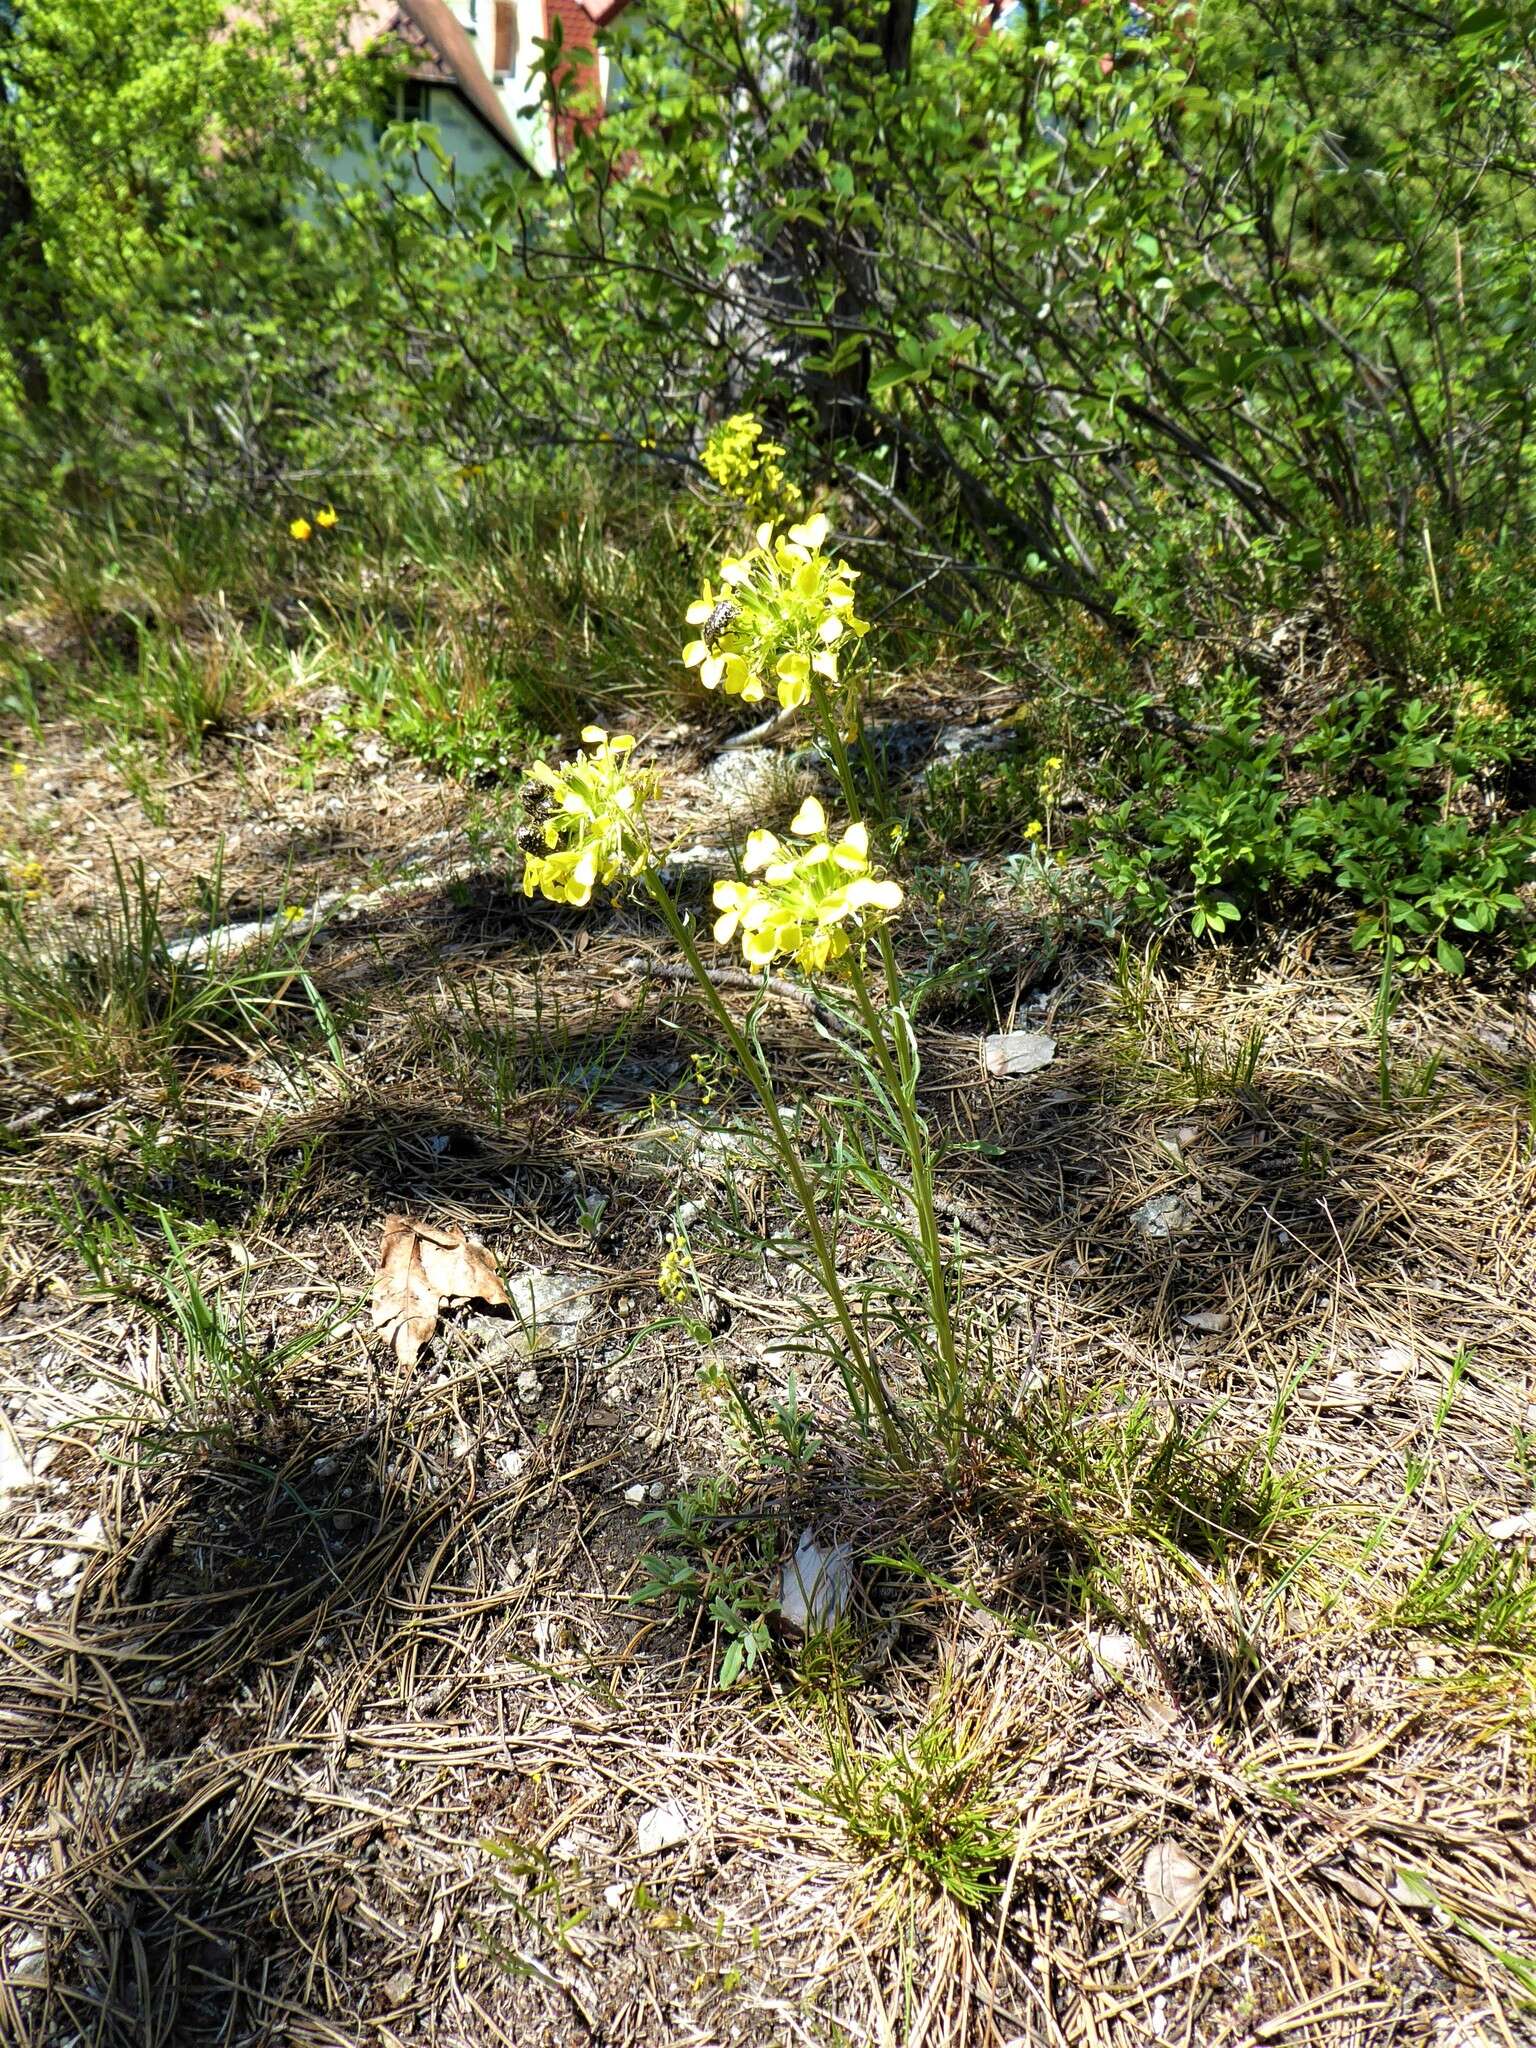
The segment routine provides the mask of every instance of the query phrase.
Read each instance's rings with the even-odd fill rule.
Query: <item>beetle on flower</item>
[[[854,572],[842,561],[823,552],[829,529],[825,515],[817,514],[777,535],[770,522],[758,527],[755,549],[721,564],[722,593],[707,585],[685,616],[700,634],[683,648],[683,663],[698,670],[703,685],[756,703],[773,687],[783,711],[796,710],[811,697],[813,673],[831,688],[841,683],[840,656],[847,642],[857,644],[869,627],[855,612]]]

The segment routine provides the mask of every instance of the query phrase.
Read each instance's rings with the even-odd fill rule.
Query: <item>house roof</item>
[[[445,0],[365,0],[348,19],[348,42],[358,50],[379,39],[400,41],[413,53],[412,76],[452,86],[497,140],[523,163],[527,158],[501,100],[474,47]]]

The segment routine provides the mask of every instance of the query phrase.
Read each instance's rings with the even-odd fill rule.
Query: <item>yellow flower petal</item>
[[[874,908],[891,911],[899,908],[903,899],[901,888],[893,880],[864,877],[851,882],[844,892],[850,909]]]
[[[807,520],[789,528],[788,535],[790,540],[814,552],[821,548],[829,532],[829,524],[824,514],[818,513]]]
[[[813,796],[806,798],[791,824],[790,830],[799,837],[819,837],[826,833],[825,811],[819,800]]]
[[[606,730],[591,724],[582,729],[580,736],[584,744],[593,745],[600,745],[607,740]]]

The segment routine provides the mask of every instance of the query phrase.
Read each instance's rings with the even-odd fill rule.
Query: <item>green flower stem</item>
[[[947,1383],[943,1390],[946,1423],[953,1432],[964,1387],[955,1338],[935,1206],[931,1147],[916,1104],[918,1069],[911,1033],[895,1032],[889,1042],[857,958],[850,953],[853,984],[862,1019],[883,1079],[898,1108],[911,1177],[911,1192],[927,1269],[925,1276],[936,1340]],[[818,725],[830,751],[851,823],[860,819],[861,810],[848,752],[822,679],[814,671],[811,680],[812,703]],[[890,1003],[898,1003],[901,985],[888,928],[883,920],[874,927]]]
[[[916,1105],[917,1068],[907,1033],[893,1032],[894,1050],[870,993],[857,952],[849,952],[850,977],[860,1014],[882,1077],[899,1113],[910,1172],[910,1194],[917,1217],[924,1259],[929,1308],[944,1379],[941,1394],[949,1441],[959,1420],[964,1383],[957,1350],[935,1202],[931,1143]],[[882,925],[879,929],[889,989],[896,991],[895,963],[888,935]]]
[[[906,1462],[902,1431],[892,1413],[880,1373],[856,1327],[816,1205],[815,1197],[797,1148],[783,1120],[769,1076],[713,984],[686,921],[654,869],[645,871],[644,879],[666,925],[682,951],[698,987],[765,1114],[803,1214],[822,1281],[848,1348],[849,1370],[861,1396],[875,1416],[888,1450]]]

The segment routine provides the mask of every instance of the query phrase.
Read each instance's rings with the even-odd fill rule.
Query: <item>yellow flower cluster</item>
[[[877,917],[898,909],[903,897],[899,884],[872,871],[866,826],[855,822],[835,844],[829,838],[823,805],[810,797],[792,822],[790,832],[804,843],[798,850],[785,846],[772,832],[757,830],[749,835],[742,864],[752,881],[722,880],[715,885],[713,899],[720,914],[713,931],[717,942],[726,945],[739,935],[745,960],[752,966],[767,966],[779,955],[791,956],[805,972],[820,971],[849,951],[851,936]]]
[[[635,740],[629,735],[610,736],[596,726],[584,729],[581,738],[590,751],[554,768],[541,761],[534,764],[523,798],[527,821],[518,836],[525,853],[524,896],[540,893],[548,900],[581,907],[589,902],[594,886],[608,886],[639,874],[651,863],[652,853],[644,822],[644,806],[656,786],[654,770],[637,770],[629,758]]]
[[[740,413],[724,421],[711,432],[701,453],[702,466],[723,492],[742,502],[756,518],[787,517],[795,502],[793,489],[778,460],[786,453],[784,446],[765,438],[762,423],[750,413]]]
[[[42,864],[35,856],[0,856],[0,890],[12,892],[28,902],[34,902],[41,896],[45,876]]]
[[[789,712],[808,701],[813,671],[834,688],[840,683],[840,654],[868,631],[868,623],[855,615],[854,570],[823,552],[829,529],[825,515],[818,514],[776,536],[770,522],[759,527],[754,550],[722,564],[720,594],[709,585],[685,615],[701,634],[683,648],[683,663],[698,670],[703,686],[759,702],[772,682],[782,708]]]
[[[659,1265],[656,1284],[658,1293],[666,1300],[679,1304],[686,1302],[692,1292],[692,1264],[685,1237],[674,1232]]]
[[[311,538],[315,525],[326,531],[337,526],[339,517],[333,506],[329,504],[316,511],[313,526],[309,519],[301,515],[290,521],[288,530],[293,540],[302,543]]]

